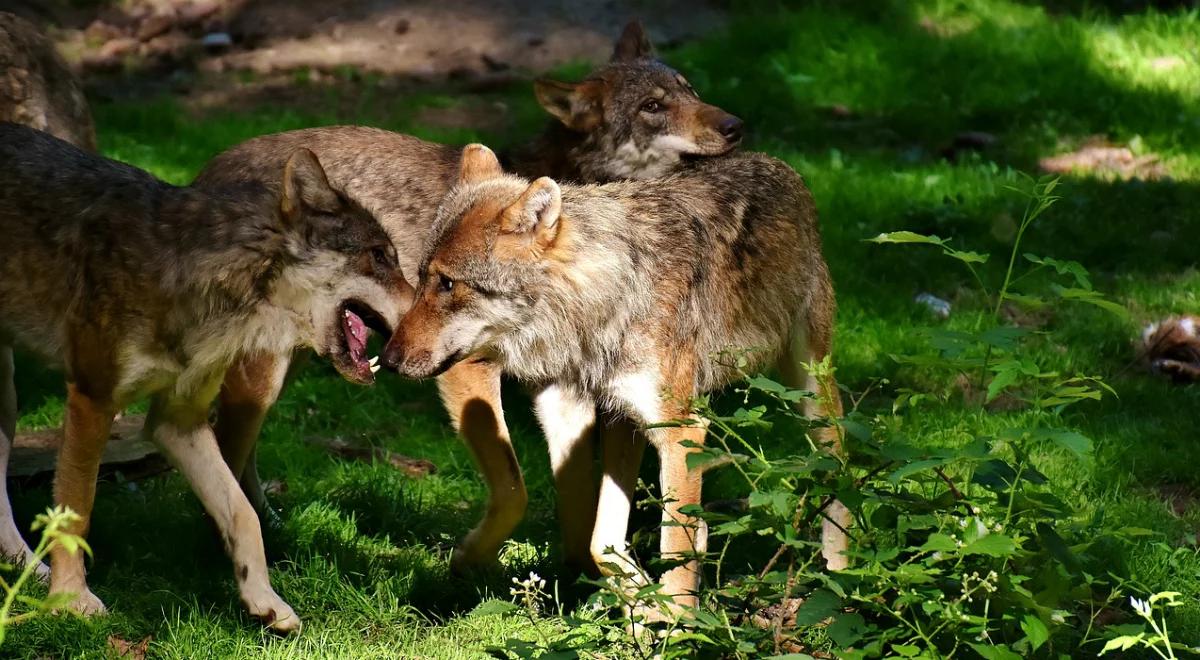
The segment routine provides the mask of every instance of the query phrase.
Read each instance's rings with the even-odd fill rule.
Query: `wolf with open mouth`
[[[151,398],[145,432],[187,479],[219,529],[233,563],[240,596],[250,613],[280,632],[298,631],[301,620],[270,586],[258,517],[222,457],[207,416],[227,371],[239,355],[286,355],[307,346],[328,359],[348,381],[371,384],[377,366],[366,355],[370,328],[387,335],[411,303],[413,291],[401,275],[395,249],[376,218],[331,186],[315,154],[300,148],[287,159],[277,185],[250,183],[204,189],[171,186],[134,167],[88,154],[43,132],[0,122],[0,231],[6,246],[0,253],[0,432],[0,457],[6,457],[17,425],[11,348],[18,345],[65,372],[68,391],[64,437],[55,473],[54,502],[72,508],[82,519],[67,531],[84,535],[94,503],[97,472],[114,414],[137,399]],[[88,589],[82,555],[57,547],[51,553],[50,593],[75,595],[71,607],[85,613],[101,612],[105,605]]]

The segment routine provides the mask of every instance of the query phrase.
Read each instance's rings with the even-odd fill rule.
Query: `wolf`
[[[250,183],[213,190],[171,186],[134,167],[92,155],[40,131],[5,122],[0,127],[0,230],[6,245],[0,253],[0,343],[4,357],[2,437],[7,448],[17,424],[10,347],[20,346],[66,374],[67,392],[64,437],[54,477],[54,503],[72,508],[82,519],[67,531],[85,535],[94,501],[98,466],[114,413],[143,396],[151,401],[145,432],[189,482],[218,528],[233,562],[240,595],[250,613],[281,632],[300,630],[300,618],[270,587],[258,518],[222,458],[207,417],[226,371],[239,354],[289,354],[298,347],[310,347],[328,358],[347,380],[370,384],[378,367],[366,356],[368,328],[388,333],[411,302],[412,289],[402,277],[389,237],[370,214],[330,185],[316,156],[299,149],[282,165],[277,186]],[[104,604],[88,589],[82,557],[57,546],[51,553],[50,592],[76,594],[72,608],[87,613],[104,611]]]
[[[480,144],[464,149],[458,182],[441,205],[420,265],[416,301],[383,351],[382,363],[413,379],[439,376],[472,356],[484,356],[503,370],[536,388],[535,406],[553,455],[568,453],[594,422],[597,406],[644,427],[660,461],[660,492],[665,501],[660,552],[664,559],[681,562],[662,576],[663,590],[680,605],[695,605],[700,573],[694,553],[706,550],[705,524],[686,512],[700,503],[701,474],[688,468],[687,458],[704,443],[704,424],[689,407],[695,397],[732,383],[742,373],[734,362],[718,358],[732,349],[750,348],[748,370],[776,363],[787,384],[820,394],[806,403],[808,413],[837,417],[842,413],[832,373],[805,369],[829,355],[833,331],[834,297],[812,199],[800,176],[779,160],[753,153],[699,160],[680,172],[659,179],[584,186],[560,185],[548,176],[531,181],[504,173],[495,153]],[[596,563],[608,571],[632,569],[624,537],[638,460],[607,455],[590,549]],[[834,435],[829,451],[839,452],[841,438]]]
[[[0,120],[23,124],[46,132],[88,151],[95,151],[96,145],[93,119],[79,81],[48,38],[33,24],[11,13],[0,11]]]
[[[588,182],[649,178],[683,165],[686,159],[721,156],[735,150],[742,137],[742,120],[701,100],[683,76],[658,60],[641,24],[631,22],[617,40],[611,60],[577,83],[541,80],[535,84],[538,100],[552,117],[549,127],[527,147],[516,149],[505,158],[516,171],[533,177],[549,174],[561,179]],[[312,149],[321,159],[332,181],[377,216],[394,241],[405,277],[416,282],[419,264],[432,237],[432,219],[440,202],[457,180],[463,148],[434,144],[379,129],[343,126],[293,131],[251,139],[214,158],[196,180],[196,186],[223,185],[258,178],[277,169],[284,156],[299,147]],[[450,564],[458,573],[491,561],[524,515],[528,497],[500,403],[500,369],[486,358],[463,360],[437,379],[439,390],[454,428],[461,433],[482,472],[490,493],[484,517],[456,548]],[[253,448],[266,415],[282,389],[290,363],[272,356],[245,355],[231,371],[221,391],[216,430],[223,452],[257,509],[268,518],[272,515],[259,486]],[[567,564],[595,576],[599,574],[590,550],[596,495],[590,451],[581,440],[570,454],[552,455]],[[605,427],[606,436],[622,437],[632,434],[626,423]]]

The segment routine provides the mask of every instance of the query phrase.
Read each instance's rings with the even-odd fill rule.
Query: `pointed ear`
[[[604,83],[599,80],[590,80],[579,83],[568,83],[539,78],[535,83],[535,94],[540,105],[569,129],[581,132],[587,132],[598,126],[604,116],[600,102]]]
[[[462,151],[459,175],[459,182],[467,184],[476,183],[501,176],[503,174],[503,170],[495,153],[483,144],[468,144]]]
[[[295,150],[284,167],[281,206],[284,217],[291,221],[298,219],[303,208],[327,212],[335,212],[341,207],[341,200],[330,184],[322,167],[315,154],[310,150],[302,148]]]
[[[555,181],[546,176],[533,181],[517,200],[501,213],[501,229],[503,233],[525,235],[542,247],[552,244],[557,236],[562,205],[561,190]]]
[[[615,45],[611,61],[616,62],[625,62],[654,57],[654,49],[640,21],[634,20],[627,24]]]

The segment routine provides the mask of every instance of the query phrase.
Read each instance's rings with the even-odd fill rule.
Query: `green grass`
[[[1097,459],[1089,470],[1053,453],[1039,458],[1059,493],[1089,516],[1101,511],[1112,525],[1151,528],[1166,542],[1112,550],[1111,568],[1155,590],[1181,591],[1188,604],[1172,613],[1176,640],[1200,642],[1199,506],[1176,517],[1160,493],[1167,486],[1200,494],[1200,389],[1175,387],[1126,368],[1141,324],[1162,315],[1198,311],[1195,245],[1200,219],[1200,14],[1050,13],[1032,3],[990,0],[818,4],[745,13],[725,31],[665,54],[707,98],[746,119],[752,147],[783,157],[805,176],[816,198],[840,306],[835,357],[843,385],[860,392],[880,376],[891,383],[865,405],[886,410],[896,387],[944,387],[943,376],[901,365],[889,357],[922,349],[916,330],[935,324],[911,299],[925,290],[956,303],[950,327],[965,327],[978,304],[965,271],[929,251],[863,243],[878,232],[905,229],[953,237],[957,246],[995,253],[986,270],[993,276],[1023,200],[1006,189],[1042,157],[1074,147],[1093,134],[1162,156],[1171,178],[1153,182],[1066,178],[1061,199],[1035,227],[1026,247],[1032,253],[1079,260],[1091,270],[1097,287],[1131,310],[1128,323],[1080,306],[1050,310],[1035,357],[1055,369],[1104,376],[1120,396],[1074,407],[1063,420],[1096,441]],[[559,563],[553,496],[544,449],[521,388],[506,390],[510,423],[531,493],[529,515],[504,555],[502,570],[468,581],[447,573],[448,551],[479,515],[484,489],[465,450],[449,431],[431,385],[388,378],[369,390],[343,383],[324,364],[309,365],[273,412],[259,448],[263,478],[283,479],[289,490],[275,500],[286,523],[268,536],[275,586],[306,621],[299,639],[275,640],[242,614],[227,561],[193,497],[177,476],[101,485],[91,538],[96,556],[90,583],[114,614],[94,621],[44,619],[20,626],[10,637],[4,655],[102,656],[108,634],[135,641],[151,634],[153,655],[167,657],[475,657],[510,635],[536,634],[517,619],[469,615],[474,606],[490,597],[506,598],[510,580],[534,570],[560,584],[567,608],[587,596],[587,589],[569,584]],[[515,127],[501,135],[418,125],[416,113],[476,101],[450,88],[381,103],[368,76],[352,102],[333,92],[299,111],[266,105],[247,112],[194,113],[171,100],[101,103],[95,109],[104,153],[146,168],[173,182],[184,183],[216,152],[257,134],[319,124],[365,122],[453,143],[479,139],[501,146],[534,134],[542,120],[526,85],[492,93],[482,100],[506,103]],[[952,441],[998,428],[1023,413],[982,413],[952,402],[905,413],[908,433],[934,442]],[[435,461],[439,474],[414,482],[383,466],[343,462],[304,441],[308,436],[337,435]],[[25,427],[55,422],[62,408],[58,378],[29,367],[19,373]],[[996,145],[947,163],[938,152],[967,130],[995,134]],[[27,521],[49,502],[49,487],[33,485],[13,493],[20,518]],[[853,118],[839,120],[827,108],[848,107]],[[1174,67],[1156,67],[1155,59],[1180,57]],[[724,484],[718,477],[705,495],[717,497]],[[639,523],[652,528],[653,515],[640,514]]]

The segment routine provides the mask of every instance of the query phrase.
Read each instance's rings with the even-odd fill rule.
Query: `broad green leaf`
[[[1056,294],[1066,300],[1072,300],[1090,304],[1110,312],[1120,318],[1126,320],[1129,316],[1128,310],[1123,306],[1106,299],[1098,292],[1086,289],[1063,287],[1055,285],[1051,288]]]
[[[1049,638],[1049,631],[1044,623],[1035,614],[1026,614],[1020,624],[1022,630],[1028,638],[1032,648],[1035,651],[1043,645]]]
[[[1007,535],[992,533],[982,537],[964,546],[963,550],[964,554],[981,554],[994,557],[1006,557],[1015,554],[1017,550],[1016,543]]]
[[[1022,657],[1005,646],[990,646],[981,644],[971,643],[970,646],[986,660],[1023,660]]]
[[[946,240],[936,236],[928,236],[909,231],[897,231],[893,232],[882,233],[875,237],[866,240],[870,242],[882,244],[888,243],[895,244],[930,244],[942,246],[946,244]]]
[[[930,535],[926,541],[918,550],[922,552],[939,551],[945,552],[957,550],[957,543],[955,539],[945,534],[936,533]]]
[[[1118,637],[1108,641],[1099,654],[1102,655],[1110,651],[1117,650],[1124,651],[1137,645],[1145,638],[1145,633],[1135,635],[1127,635]]]
[[[1080,289],[1091,290],[1092,286],[1089,277],[1088,271],[1079,262],[1068,260],[1057,260],[1052,258],[1035,256],[1029,253],[1024,253],[1024,258],[1033,263],[1050,267],[1055,269],[1058,274],[1063,275],[1071,275]]]
[[[796,626],[806,626],[819,624],[835,614],[841,607],[841,599],[830,591],[823,589],[818,589],[810,594],[801,605],[797,611],[795,620]]]
[[[490,600],[482,603],[477,606],[471,611],[471,615],[478,616],[484,616],[508,614],[518,610],[518,606],[510,602],[499,600]]]
[[[1061,447],[1070,451],[1084,463],[1090,464],[1093,459],[1093,444],[1090,439],[1076,432],[1070,431],[1057,431],[1047,433],[1045,437]]]
[[[972,251],[961,251],[949,248],[945,248],[944,253],[948,256],[968,264],[977,263],[981,264],[986,263],[991,255],[984,253],[979,253]]]

